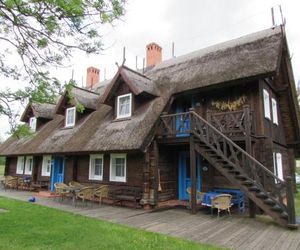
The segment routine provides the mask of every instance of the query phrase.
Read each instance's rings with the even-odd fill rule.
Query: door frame
[[[188,197],[186,191],[186,169],[187,167],[190,168],[190,166],[186,166],[186,158],[190,158],[189,151],[181,151],[179,152],[178,165],[178,199],[181,200],[188,200]],[[201,175],[200,162],[200,158],[198,154],[196,157],[196,166],[197,170],[196,171],[197,175],[196,180],[197,182],[196,187],[197,185],[197,190],[201,191]]]

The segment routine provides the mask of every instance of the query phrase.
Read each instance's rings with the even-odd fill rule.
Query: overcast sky
[[[75,53],[72,61],[68,62],[69,68],[61,69],[50,68],[50,72],[63,81],[68,81],[71,77],[74,69],[74,79],[80,84],[85,84],[87,66],[94,66],[100,69],[100,79],[104,80],[104,71],[108,80],[116,73],[117,68],[115,62],[122,63],[123,47],[126,46],[126,65],[134,69],[136,55],[138,58],[138,67],[142,68],[143,57],[145,57],[145,45],[154,41],[163,47],[163,60],[171,58],[172,42],[175,42],[175,56],[179,56],[217,43],[232,39],[254,32],[271,27],[271,7],[275,7],[276,23],[280,24],[281,20],[278,5],[281,5],[286,22],[287,35],[296,83],[300,78],[300,12],[300,0],[283,0],[279,1],[269,0],[225,0],[163,0],[128,0],[127,12],[123,20],[116,23],[114,27],[107,27],[101,32],[107,49],[100,55],[86,56],[80,53]],[[21,87],[24,83],[12,81],[8,79],[1,78],[0,90],[6,87],[16,88]],[[0,136],[4,138],[9,127],[7,120],[0,116]]]

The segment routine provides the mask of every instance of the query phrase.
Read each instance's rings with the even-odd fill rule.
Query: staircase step
[[[262,199],[267,198],[268,198],[268,195],[263,192],[260,192],[255,195],[259,198],[264,198]]]
[[[243,175],[236,175],[235,178],[241,180],[247,180],[247,177]]]
[[[251,191],[257,192],[261,190],[255,185],[253,185],[254,186],[251,186],[248,188],[250,192]],[[253,184],[253,182],[251,183]],[[262,198],[264,198],[263,196]],[[266,195],[266,197],[267,197],[267,196]]]
[[[228,174],[229,173],[236,175],[239,175],[240,173],[240,171],[233,169],[232,170],[228,170]]]
[[[227,169],[232,170],[234,167],[230,165],[223,165],[223,168]]]
[[[269,205],[273,205],[272,206],[276,204],[276,202],[273,202],[275,201],[269,198],[268,197],[265,201],[264,199],[264,203]]]
[[[254,184],[253,186],[253,181],[249,180],[245,180],[241,182],[243,183],[241,184],[248,186],[250,186],[249,189],[250,190],[250,188],[257,188]],[[255,191],[256,190],[252,190],[250,191]]]
[[[278,212],[284,212],[282,208],[280,207],[281,206],[275,205],[271,207],[271,210]]]

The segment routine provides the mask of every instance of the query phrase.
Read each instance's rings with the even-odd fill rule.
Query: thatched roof
[[[277,69],[281,54],[281,49],[283,38],[280,27],[259,32],[224,43],[213,46],[179,57],[163,62],[151,69],[144,75],[125,67],[121,67],[113,80],[108,84],[103,84],[98,94],[78,88],[73,88],[75,99],[95,111],[86,115],[73,129],[63,129],[64,116],[56,115],[54,119],[46,124],[32,139],[10,139],[0,146],[0,155],[42,154],[65,153],[78,153],[137,150],[144,150],[146,140],[151,136],[151,130],[172,95],[181,92],[204,87],[209,85],[220,84],[236,80],[272,75]],[[132,92],[137,95],[144,93],[149,93],[153,97],[137,108],[130,119],[119,121],[114,121],[114,109],[100,102],[96,110],[96,105],[102,95],[102,100],[107,100],[114,90],[114,86],[120,78],[125,84],[129,84]]]
[[[54,119],[53,118],[55,114],[55,109],[56,105],[55,104],[45,103],[40,103],[35,102],[28,104],[23,113],[20,120],[23,122],[28,122],[29,119],[32,115],[37,118],[52,119]]]
[[[256,76],[260,76],[274,73],[277,69],[280,56],[280,50],[282,43],[282,37],[281,26],[274,29],[269,29],[216,45],[193,52],[189,54],[162,62],[146,73],[149,78],[154,80],[163,84],[167,84],[174,89],[174,93],[185,91],[192,89],[204,87],[210,85]]]

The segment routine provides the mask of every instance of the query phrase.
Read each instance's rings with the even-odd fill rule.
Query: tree
[[[113,24],[115,20],[120,19],[124,14],[125,0],[48,0],[44,1],[28,0],[0,0],[0,74],[17,79],[24,79],[24,75],[28,84],[25,89],[14,91],[7,90],[0,93],[0,115],[5,115],[9,117],[13,130],[17,127],[16,120],[17,116],[11,107],[11,103],[16,101],[25,102],[37,101],[42,102],[53,102],[62,89],[62,87],[58,80],[50,76],[48,70],[49,66],[60,66],[64,65],[64,60],[70,58],[74,50],[79,50],[88,53],[98,53],[102,51],[103,47],[100,31],[104,24]],[[15,62],[9,63],[8,57],[14,52],[20,57],[20,63],[16,64]]]

